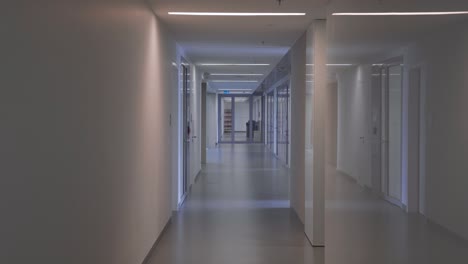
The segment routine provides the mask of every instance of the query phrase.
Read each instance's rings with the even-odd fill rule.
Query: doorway
[[[183,133],[183,163],[182,184],[181,188],[182,197],[185,197],[188,191],[189,186],[190,168],[190,148],[192,129],[192,122],[191,105],[190,103],[191,99],[190,78],[190,69],[188,63],[183,63],[181,64],[183,99],[183,127],[182,125]]]
[[[385,199],[401,207],[402,207],[402,148],[402,127],[403,69],[401,57],[375,66],[373,70],[373,77],[374,88],[372,94],[372,123],[373,129],[372,134],[373,139],[372,154],[372,172],[376,175],[372,181],[374,189],[382,194]]]
[[[276,148],[278,157],[282,160],[287,164],[289,164],[289,122],[290,92],[289,85],[284,85],[276,89],[277,91],[277,144]]]
[[[265,93],[266,103],[266,144],[270,151],[274,153],[288,167],[290,163],[290,121],[289,123],[291,109],[290,98],[290,79],[284,79]]]
[[[259,95],[234,95],[225,94],[221,95],[218,95],[218,123],[219,143],[262,143],[264,127],[263,122],[263,102],[264,104],[263,96]]]
[[[276,116],[275,105],[275,90],[273,90],[268,93],[267,94],[267,125],[267,145],[270,150],[275,154],[276,154],[275,133],[276,130],[275,125]]]

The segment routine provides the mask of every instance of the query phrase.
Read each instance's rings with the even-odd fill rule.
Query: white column
[[[313,246],[325,246],[325,168],[326,164],[325,159],[325,136],[326,124],[325,120],[327,105],[327,65],[327,44],[326,21],[322,20],[318,20],[313,22],[311,29],[308,33],[311,39],[313,52],[307,56],[313,56],[313,76],[314,80],[313,93],[313,117],[312,140],[312,164],[307,164],[307,166],[313,166],[311,170],[312,175],[305,175],[310,179],[306,181],[306,207],[305,232]]]

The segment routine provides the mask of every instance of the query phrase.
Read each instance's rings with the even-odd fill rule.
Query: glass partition
[[[271,91],[271,92],[267,94],[267,117],[268,115],[267,123],[267,144],[271,151],[275,152],[274,147],[274,137],[275,133],[274,132],[275,128],[274,123],[275,118],[274,111],[274,104],[275,106],[274,97],[274,91]]]
[[[218,95],[218,129],[219,139],[218,143],[264,143],[264,132],[265,126],[263,122],[265,114],[263,109],[264,101],[264,97],[256,95],[222,95]]]
[[[253,137],[252,135],[253,142],[260,143],[263,141],[263,97],[261,96],[254,96],[252,101],[253,108],[252,119],[253,127],[252,131]]]
[[[287,164],[289,163],[289,85],[281,86],[277,91],[277,154],[279,158]]]

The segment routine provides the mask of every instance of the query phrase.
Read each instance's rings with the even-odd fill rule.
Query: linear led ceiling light
[[[248,89],[234,88],[229,88],[225,89],[217,89],[220,90],[235,91],[252,91],[252,89]]]
[[[305,13],[270,13],[262,12],[258,13],[248,12],[168,12],[169,15],[196,16],[304,16],[307,14]]]
[[[244,92],[238,91],[232,91],[234,92],[229,91],[229,94],[250,94],[254,92],[252,91],[242,91]]]
[[[254,63],[246,64],[226,63],[200,63],[199,66],[270,66],[270,64],[262,64]]]
[[[326,64],[326,66],[355,66],[352,64]],[[314,64],[306,64],[306,66],[314,66]]]
[[[259,81],[251,80],[213,80],[210,82],[247,82],[252,83],[256,83]]]
[[[210,73],[211,76],[262,76],[265,74],[237,74],[231,73],[233,74],[229,73]]]
[[[446,12],[378,12],[348,13],[334,13],[331,15],[336,16],[425,16],[446,15],[467,15],[468,11],[450,11]]]

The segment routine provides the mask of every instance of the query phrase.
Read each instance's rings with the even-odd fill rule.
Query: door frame
[[[371,158],[374,173],[379,173],[379,179],[374,180],[374,183],[380,183],[380,186],[373,186],[374,191],[380,194],[387,201],[401,208],[404,208],[403,199],[403,144],[403,131],[404,127],[403,123],[404,119],[404,87],[405,73],[403,65],[403,57],[398,57],[373,65],[378,67],[379,81],[378,86],[373,89],[378,89],[379,98],[372,96],[372,100],[381,100],[377,102],[380,107],[379,112],[381,116],[377,118],[373,116],[371,122],[374,125],[373,132],[375,140],[375,144],[379,144],[378,149],[380,150],[378,154],[380,157],[379,161],[374,160]],[[390,179],[389,174],[389,138],[389,99],[390,67],[401,66],[401,106],[400,117],[401,121],[400,138],[400,189],[401,189],[399,198],[392,197],[389,193],[389,183]],[[386,112],[383,112],[385,102]],[[375,108],[373,111],[373,115],[375,115]],[[376,170],[375,166],[381,168]],[[376,124],[380,125],[376,128]],[[375,106],[373,102],[373,107]]]
[[[191,121],[191,111],[190,99],[191,101],[190,92],[190,66],[188,62],[183,58],[181,58],[181,66],[182,95],[182,128],[182,140],[183,144],[182,153],[182,175],[180,187],[181,189],[181,204],[183,203],[186,197],[189,190],[190,180],[190,149],[191,135],[188,131]]]
[[[425,111],[425,91],[423,83],[424,67],[423,65],[414,65],[408,69],[408,125],[407,129],[408,137],[408,155],[407,159],[408,163],[407,174],[408,187],[407,194],[407,211],[410,213],[419,213],[424,215],[425,211],[425,141],[426,137],[425,132],[425,122],[426,118]],[[413,76],[416,72],[417,76],[416,90],[414,87],[413,80],[414,82]]]

